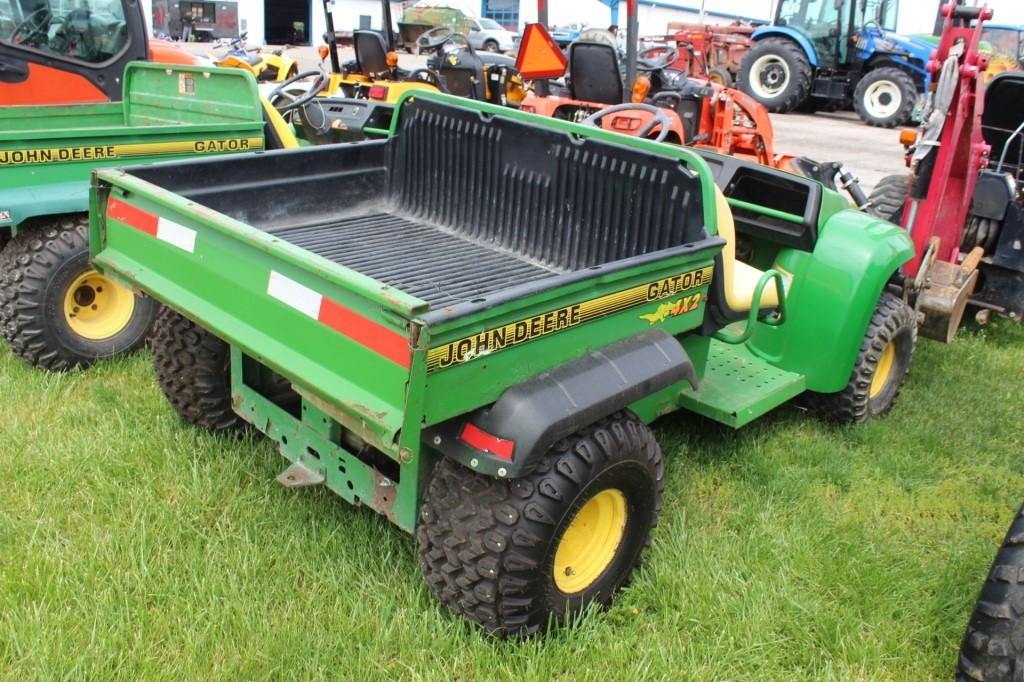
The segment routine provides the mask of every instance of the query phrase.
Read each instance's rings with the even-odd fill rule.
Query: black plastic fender
[[[494,404],[426,429],[423,437],[428,446],[478,472],[499,477],[516,478],[529,474],[543,455],[557,442],[586,426],[662,389],[685,380],[696,390],[697,386],[696,372],[686,352],[675,338],[662,330],[652,330],[599,349],[506,389]],[[480,432],[498,446],[491,450],[477,448],[463,440],[467,427],[479,436]]]

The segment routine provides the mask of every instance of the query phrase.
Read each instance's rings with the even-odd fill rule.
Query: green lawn
[[[655,426],[669,463],[664,512],[647,563],[609,611],[590,613],[571,628],[524,643],[490,641],[436,604],[420,579],[413,540],[370,511],[354,509],[325,490],[286,491],[272,480],[285,462],[266,441],[219,439],[188,429],[177,420],[156,386],[145,355],[64,377],[35,372],[0,349],[0,567],[0,675],[13,680],[76,678],[105,679],[419,678],[480,679],[922,679],[950,677],[963,628],[993,553],[1024,494],[1020,397],[1024,390],[1024,329],[1006,323],[966,334],[952,347],[921,341],[909,384],[892,416],[862,427],[833,428],[789,406],[738,433],[690,416],[669,416]]]

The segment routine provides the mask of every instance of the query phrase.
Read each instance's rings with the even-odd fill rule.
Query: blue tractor
[[[740,64],[737,76],[739,88],[777,114],[799,109],[806,111],[847,106],[850,102],[862,120],[871,125],[890,128],[910,121],[920,93],[924,92],[929,79],[925,68],[934,46],[923,40],[894,33],[900,0],[779,0],[773,25],[760,28],[752,34],[753,45]]]

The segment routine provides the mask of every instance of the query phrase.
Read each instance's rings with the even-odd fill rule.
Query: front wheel
[[[762,104],[772,113],[788,113],[802,104],[810,94],[813,71],[807,56],[801,48],[790,40],[782,39],[767,39],[756,43],[744,57],[737,72],[738,88]]]
[[[554,445],[530,475],[511,481],[484,476],[445,458],[436,465],[420,511],[417,538],[421,569],[432,592],[453,611],[499,636],[528,636],[553,623],[557,625],[590,604],[606,605],[631,574],[648,542],[660,510],[664,476],[661,452],[649,428],[631,413],[623,412],[607,418]]]
[[[824,418],[843,423],[855,423],[883,415],[892,408],[900,392],[909,370],[917,338],[916,314],[912,308],[892,294],[884,292],[870,321],[859,351],[847,386],[837,394],[809,393],[809,402]]]
[[[489,40],[484,43],[483,47],[485,51],[492,53],[497,53],[500,51],[499,44],[493,40]]]
[[[892,67],[874,69],[862,78],[855,89],[854,100],[855,110],[862,121],[872,126],[890,128],[907,123],[911,119],[917,98],[917,90],[913,78],[901,69]]]
[[[0,265],[0,332],[16,354],[33,366],[53,371],[63,371],[89,366],[97,360],[134,351],[144,345],[159,306],[151,299],[140,296],[94,269],[90,262],[87,237],[88,217],[75,215],[61,218],[54,222],[22,231],[5,247]]]

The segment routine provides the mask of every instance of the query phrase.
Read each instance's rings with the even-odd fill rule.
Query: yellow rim
[[[80,275],[67,290],[64,303],[64,313],[66,322],[74,333],[86,339],[96,341],[111,338],[123,330],[131,320],[135,307],[135,297],[131,291],[94,271],[90,270]]]
[[[577,593],[589,587],[598,579],[611,563],[623,539],[627,520],[626,497],[619,489],[606,489],[595,495],[579,510],[564,534],[556,551],[554,565],[554,581],[559,590],[567,595]]]
[[[883,351],[876,368],[869,392],[869,397],[874,398],[878,396],[888,384],[894,368],[896,351],[894,344],[890,342]]]

